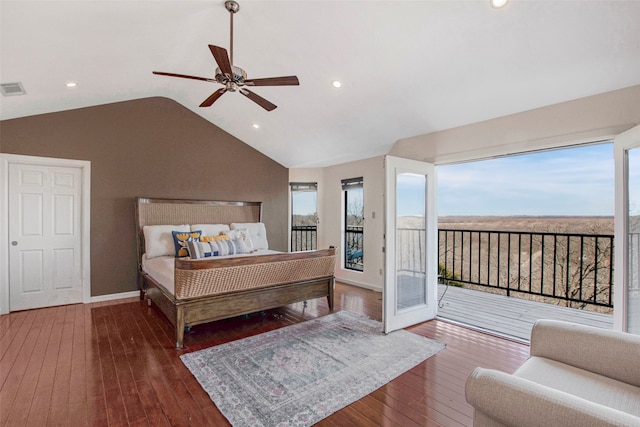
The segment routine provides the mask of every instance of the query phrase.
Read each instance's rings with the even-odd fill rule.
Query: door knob
[[[13,246],[17,246],[18,244],[18,242],[16,241],[12,241],[11,244]]]

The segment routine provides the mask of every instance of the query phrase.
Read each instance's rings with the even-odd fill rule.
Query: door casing
[[[83,302],[89,302],[91,297],[90,268],[90,180],[91,173],[89,161],[6,154],[0,154],[0,175],[1,179],[0,192],[0,240],[0,314],[5,314],[10,312],[9,295],[9,210],[8,202],[9,196],[9,165],[13,163],[27,164],[43,166],[53,166],[79,168],[81,171],[82,191],[81,214],[81,233],[82,239],[81,262],[82,274]]]

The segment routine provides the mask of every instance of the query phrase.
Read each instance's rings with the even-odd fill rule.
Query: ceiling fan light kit
[[[509,0],[490,0],[490,4],[492,7],[497,9],[502,8],[506,6]]]
[[[245,70],[239,67],[233,65],[233,17],[240,9],[239,4],[235,1],[226,1],[224,5],[230,15],[230,45],[229,54],[225,48],[213,45],[208,46],[218,66],[215,71],[215,78],[210,78],[171,73],[154,71],[153,74],[212,82],[216,82],[224,86],[216,91],[201,103],[199,107],[209,107],[222,96],[225,92],[238,92],[268,111],[273,110],[278,107],[274,104],[245,88],[245,86],[284,86],[299,85],[299,79],[295,76],[289,76],[253,79],[247,79],[247,74]]]

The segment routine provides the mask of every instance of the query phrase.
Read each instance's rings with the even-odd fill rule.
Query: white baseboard
[[[109,301],[113,300],[129,298],[134,297],[139,297],[141,291],[129,291],[131,292],[126,292],[96,296],[92,296],[88,302],[89,303]]]
[[[335,280],[339,282],[371,290],[377,292],[382,292],[382,288],[381,288],[377,286],[361,282],[353,281],[354,280],[343,279],[336,277]]]

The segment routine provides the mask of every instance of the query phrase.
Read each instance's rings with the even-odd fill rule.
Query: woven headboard
[[[135,204],[137,247],[138,245],[138,262],[140,263],[145,250],[143,229],[144,225],[169,225],[192,224],[229,224],[233,222],[239,223],[258,222],[262,221],[262,202],[244,202],[166,199],[144,198],[138,197]]]

